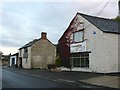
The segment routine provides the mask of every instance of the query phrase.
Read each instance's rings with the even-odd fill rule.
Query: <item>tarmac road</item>
[[[13,68],[12,68],[7,67],[2,69],[2,86],[3,90],[14,88],[13,89],[15,88],[15,90],[20,88],[20,90],[25,88],[25,89],[26,90],[26,88],[30,89],[37,89],[50,88],[50,90],[54,90],[52,89],[54,88],[58,90],[58,88],[60,88],[59,90],[61,89],[62,90],[66,90],[66,88],[70,90],[117,90],[115,89],[104,87],[95,86],[86,84],[87,83],[83,83],[77,82],[79,83],[73,83],[72,81],[72,84],[68,82],[63,82],[66,78],[69,80],[69,78],[66,77],[71,77],[72,78],[76,80],[77,79],[72,77],[74,77],[79,75],[80,78],[84,76],[86,76],[83,78],[87,77],[91,77],[96,75],[88,74],[87,75],[83,73],[77,74],[77,72],[51,72],[47,71],[35,70],[29,70]],[[61,80],[57,80],[60,78],[62,78],[62,83]],[[64,75],[64,78],[61,77],[63,77]],[[75,73],[75,75],[73,74]]]
[[[3,69],[2,74],[2,88],[68,88],[73,87],[73,86],[66,84],[61,83],[48,80],[43,79],[38,77],[33,76],[20,73],[8,71],[8,70]]]

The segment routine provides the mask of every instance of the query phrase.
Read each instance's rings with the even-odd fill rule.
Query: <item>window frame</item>
[[[28,48],[26,48],[28,47],[24,48],[24,53],[28,53]]]
[[[80,30],[78,31],[74,31],[73,34],[73,43],[79,43],[84,41],[84,30]],[[77,33],[78,32],[82,32],[82,40],[80,41],[75,41],[75,33]]]
[[[89,53],[81,53],[81,54],[71,54],[70,61],[71,62],[71,66],[76,68],[89,68],[89,64],[91,64],[89,63]],[[83,61],[83,64],[81,62]],[[77,63],[74,63],[74,62],[77,62]],[[79,62],[79,65],[78,65],[78,62]],[[75,59],[76,59],[76,60]],[[86,60],[87,59],[87,60]],[[75,60],[75,61],[74,61]],[[79,61],[78,60],[79,60]],[[77,62],[78,61],[78,62]]]

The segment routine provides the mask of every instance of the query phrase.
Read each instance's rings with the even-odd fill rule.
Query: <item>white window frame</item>
[[[74,43],[82,42],[85,39],[83,37],[84,36],[84,32],[83,31],[76,31],[76,32],[73,32],[73,41]],[[79,33],[83,35],[78,36],[79,35]],[[79,37],[79,40],[78,40]],[[77,36],[76,35],[77,35]],[[76,38],[77,37],[77,38]]]

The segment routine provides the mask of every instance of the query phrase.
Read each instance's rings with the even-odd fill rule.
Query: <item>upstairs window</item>
[[[73,36],[74,35],[73,41],[76,42],[82,42],[83,40],[83,31],[77,31],[79,32],[74,32]]]
[[[20,50],[19,52],[20,58],[22,55],[22,50]]]
[[[28,53],[28,48],[24,48],[24,53]]]

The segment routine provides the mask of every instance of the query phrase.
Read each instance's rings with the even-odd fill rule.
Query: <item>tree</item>
[[[0,53],[1,56],[3,54],[1,50]]]
[[[118,16],[113,20],[120,22],[120,16]]]
[[[2,56],[3,55],[2,51],[0,51],[0,61]]]

